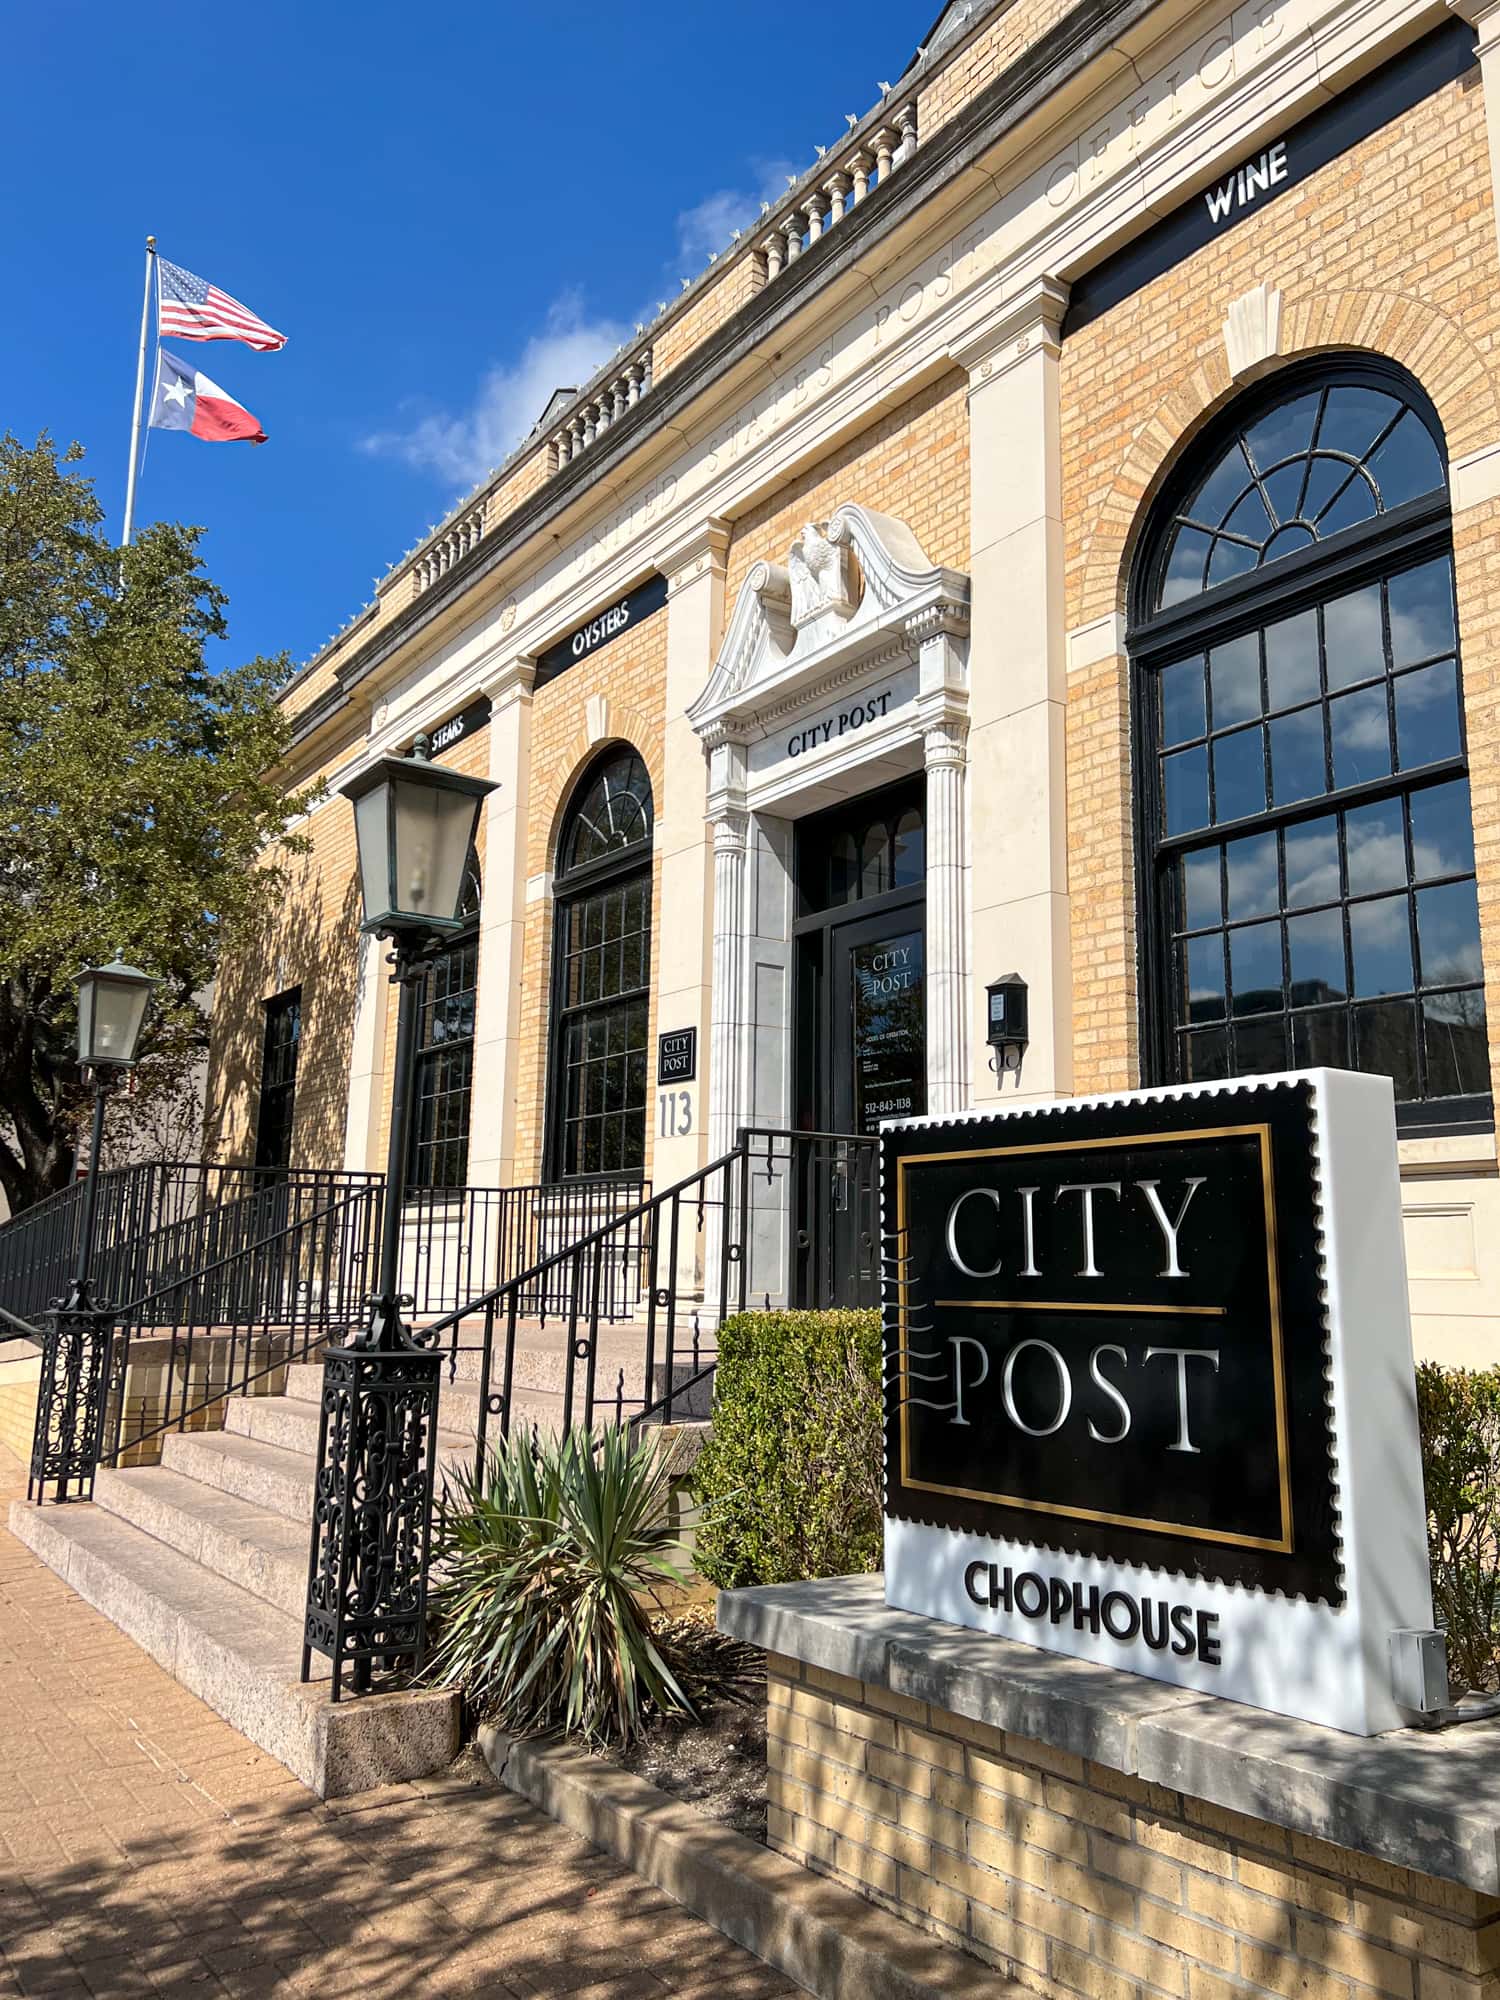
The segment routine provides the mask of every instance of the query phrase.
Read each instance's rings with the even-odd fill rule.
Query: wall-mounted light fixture
[[[991,1051],[990,1066],[1002,1083],[1006,1072],[1013,1072],[1018,1081],[1028,1042],[1028,989],[1026,981],[1016,972],[992,981],[987,987],[987,1041]]]

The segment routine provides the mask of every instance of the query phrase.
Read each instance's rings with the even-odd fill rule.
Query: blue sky
[[[528,429],[555,384],[579,380],[775,193],[899,74],[938,10],[935,0],[866,0],[857,10],[764,0],[752,7],[690,0],[419,6],[383,0],[146,10],[54,0],[7,13],[7,155],[27,165],[30,199],[9,203],[0,231],[8,280],[0,323],[0,424],[28,440],[45,425],[61,443],[78,437],[116,533],[122,511],[145,236],[154,231],[164,256],[232,292],[291,338],[275,356],[226,341],[176,347],[260,418],[271,440],[260,449],[151,432],[136,515],[205,523],[207,566],[231,597],[228,659],[285,649],[300,663],[372,593],[373,579]]]

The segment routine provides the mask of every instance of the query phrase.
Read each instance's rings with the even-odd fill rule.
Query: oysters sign
[[[1432,1625],[1391,1087],[1384,1078],[1318,1071],[886,1126],[881,1139],[883,1222],[887,1250],[886,1599],[893,1605],[1366,1735],[1402,1723],[1391,1692],[1390,1633]]]

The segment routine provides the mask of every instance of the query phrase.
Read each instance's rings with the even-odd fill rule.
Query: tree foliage
[[[215,672],[205,650],[225,635],[225,597],[206,576],[199,555],[201,529],[163,522],[147,527],[123,553],[111,544],[78,444],[59,454],[45,432],[31,447],[7,433],[0,437],[0,1086],[0,1185],[14,1211],[66,1183],[81,1105],[72,974],[118,950],[163,980],[137,1085],[143,1094],[174,1091],[206,1046],[207,1023],[192,997],[213,978],[225,933],[256,917],[280,888],[279,871],[256,860],[309,800],[285,793],[272,777],[289,729],[275,699],[289,666],[282,657]]]

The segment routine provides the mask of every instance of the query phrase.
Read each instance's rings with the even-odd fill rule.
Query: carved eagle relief
[[[787,569],[791,593],[791,622],[797,629],[831,609],[846,617],[856,608],[851,583],[850,550],[847,544],[834,544],[818,524],[808,523],[803,526],[789,553]]]

